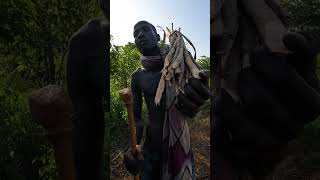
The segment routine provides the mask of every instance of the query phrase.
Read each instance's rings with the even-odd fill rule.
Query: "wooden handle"
[[[57,166],[59,174],[61,180],[76,180],[75,168],[75,164],[73,156],[72,133],[72,122],[70,118],[72,113],[72,109],[73,109],[71,101],[66,93],[62,87],[53,85],[50,85],[35,91],[29,96],[29,101],[30,109],[33,119],[45,128],[48,133],[48,139],[53,145],[55,153],[55,159]]]
[[[137,151],[136,145],[137,145],[136,133],[136,129],[134,117],[133,110],[133,98],[130,89],[126,88],[119,91],[119,94],[122,100],[126,106],[127,107],[128,119],[129,130],[130,142],[131,149],[133,154],[135,154]],[[134,178],[134,180],[140,180],[139,175],[135,175]]]
[[[134,178],[134,180],[140,180],[140,179],[139,175],[135,175]]]

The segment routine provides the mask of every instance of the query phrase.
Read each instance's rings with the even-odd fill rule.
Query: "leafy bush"
[[[68,49],[68,42],[72,34],[75,32],[91,18],[101,15],[95,0],[89,1],[85,0],[73,1],[64,0],[56,1],[10,0],[5,1],[0,1],[0,60],[0,121],[0,179],[7,180],[36,180],[40,179],[51,180],[56,179],[57,173],[54,157],[54,152],[45,135],[45,131],[31,117],[28,101],[28,95],[34,90],[50,84],[57,84],[65,86],[65,62]]]

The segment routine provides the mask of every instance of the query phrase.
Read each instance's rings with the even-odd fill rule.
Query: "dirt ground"
[[[189,122],[189,127],[191,135],[191,143],[193,151],[195,156],[196,170],[196,180],[209,180],[210,160],[210,127],[209,123],[210,121],[209,110],[209,106],[205,105],[201,111]],[[123,150],[128,148],[126,147],[114,150],[111,156],[111,179],[122,180],[132,180],[132,176],[127,172],[123,163]]]
[[[198,180],[202,180],[209,179],[210,165],[210,123],[209,108],[208,108],[198,114],[189,125],[189,127],[191,135],[191,142],[193,150],[195,156],[196,170],[196,179]]]

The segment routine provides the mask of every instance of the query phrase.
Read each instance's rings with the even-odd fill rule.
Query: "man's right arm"
[[[138,145],[139,143],[140,145],[143,132],[143,127],[144,129],[143,123],[141,118],[142,106],[142,93],[140,88],[138,85],[138,71],[136,71],[132,74],[131,85],[131,89],[133,97],[133,106],[134,116],[136,124],[137,142]]]
[[[137,140],[137,144],[140,144],[143,131],[143,124],[141,119],[142,101],[142,93],[140,88],[138,85],[138,75],[136,70],[132,75],[131,80],[131,89],[133,97],[133,106],[134,116],[136,124]],[[136,175],[141,171],[143,164],[144,159],[142,154],[139,150],[137,154],[133,154],[132,151],[128,150],[124,155],[124,163],[126,168],[131,174]]]

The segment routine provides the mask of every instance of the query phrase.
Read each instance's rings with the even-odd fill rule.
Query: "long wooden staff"
[[[70,101],[69,97],[65,92],[62,87],[54,85],[50,85],[35,91],[29,96],[29,103],[32,116],[35,121],[36,121],[46,129],[48,138],[53,145],[55,153],[55,158],[60,178],[58,180],[76,180],[75,167],[73,155],[72,140],[72,126],[71,115],[73,110],[71,101]]]
[[[133,111],[133,98],[130,89],[126,88],[119,91],[119,94],[122,100],[126,106],[127,107],[128,119],[129,130],[130,140],[130,144],[132,153],[135,154],[137,153],[137,146],[136,148],[137,143],[136,134],[136,130],[134,118]],[[135,175],[134,178],[134,180],[140,180],[140,179],[139,175]]]

